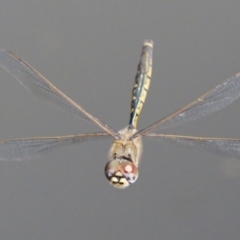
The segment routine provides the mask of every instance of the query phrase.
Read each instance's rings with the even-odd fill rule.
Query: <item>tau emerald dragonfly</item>
[[[159,130],[181,124],[202,117],[226,107],[240,96],[240,73],[233,76],[211,90],[188,105],[161,119],[141,130],[137,130],[138,119],[147,95],[150,84],[152,71],[152,64],[153,40],[146,40],[143,45],[140,61],[138,66],[132,93],[131,110],[129,124],[119,132],[94,116],[62,92],[48,80],[27,63],[16,55],[4,49],[0,49],[0,66],[8,72],[27,89],[39,96],[47,100],[57,107],[77,117],[80,117],[99,126],[104,132],[85,133],[74,135],[42,137],[13,139],[0,141],[0,160],[22,160],[33,157],[36,154],[44,152],[55,147],[79,143],[96,138],[100,139],[108,137],[112,137],[114,141],[109,151],[108,156],[109,160],[105,167],[105,176],[114,187],[121,188],[125,188],[136,181],[138,177],[138,169],[142,152],[142,137],[146,136],[150,138],[160,139],[169,139],[177,143],[193,146],[198,146],[211,149],[229,156],[240,157],[240,139],[218,138],[207,138],[191,136],[171,135],[159,133]]]

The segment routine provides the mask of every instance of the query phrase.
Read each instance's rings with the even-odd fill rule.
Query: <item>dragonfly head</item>
[[[120,158],[122,159],[115,159],[111,161],[108,162],[105,167],[105,175],[108,180],[114,187],[123,189],[124,188],[128,187],[131,183],[133,183],[137,180],[138,176],[138,169],[133,162]]]

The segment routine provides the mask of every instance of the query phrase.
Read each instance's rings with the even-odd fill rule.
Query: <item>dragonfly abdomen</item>
[[[137,128],[138,119],[144,104],[147,95],[151,80],[152,70],[152,61],[153,41],[151,40],[146,40],[143,45],[142,52],[137,72],[135,79],[134,86],[132,92],[131,111],[129,124]]]

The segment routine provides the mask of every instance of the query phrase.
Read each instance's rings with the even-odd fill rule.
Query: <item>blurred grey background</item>
[[[240,0],[196,1],[189,0],[175,1],[144,0],[130,1],[44,0],[40,1],[22,0],[0,0],[0,46],[12,50],[32,65],[65,93],[83,106],[96,116],[117,129],[121,129],[128,123],[131,91],[143,41],[149,38],[154,40],[153,78],[148,97],[140,119],[139,128],[143,128],[187,104],[240,70]],[[104,171],[108,150],[112,141],[108,140],[89,142],[56,150],[35,160],[18,162],[0,162],[0,239],[23,240],[64,240],[87,239],[141,240],[150,239],[193,240],[212,239],[217,240],[240,239],[240,160],[228,158],[201,150],[179,147],[170,143],[144,139],[144,152],[138,181],[126,190],[118,190],[110,186],[104,176]],[[28,92],[10,76],[0,69],[0,139],[6,139],[24,137],[62,135],[99,131],[98,127],[87,123],[58,110]],[[218,137],[231,137],[240,138],[240,99],[225,109],[199,120],[164,131],[164,133]]]

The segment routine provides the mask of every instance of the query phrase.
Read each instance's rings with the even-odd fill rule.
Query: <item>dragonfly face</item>
[[[116,159],[108,162],[105,167],[105,176],[114,187],[123,189],[124,188],[128,187],[128,186],[136,181],[138,177],[138,169],[133,162],[130,161],[123,158],[119,159]]]
[[[57,107],[77,117],[80,117],[99,126],[104,132],[85,133],[74,135],[13,139],[11,140],[0,140],[0,160],[23,160],[28,158],[32,158],[35,154],[41,153],[53,148],[66,145],[76,144],[93,139],[101,139],[112,136],[115,140],[109,152],[109,161],[106,165],[105,170],[105,175],[112,185],[118,188],[125,188],[136,181],[138,177],[138,168],[142,151],[142,136],[155,139],[168,139],[173,141],[182,145],[197,146],[213,150],[225,155],[240,158],[240,139],[216,138],[206,138],[190,136],[173,135],[157,133],[152,130],[158,130],[182,124],[199,118],[222,109],[240,97],[240,73],[231,77],[191,103],[182,108],[139,131],[137,129],[138,120],[147,95],[151,80],[152,68],[152,61],[153,41],[147,39],[143,45],[142,52],[136,75],[132,94],[131,109],[129,125],[122,130],[118,131],[111,127],[92,115],[81,106],[68,97],[49,81],[27,63],[16,55],[4,49],[0,49],[0,66],[9,73],[27,89],[39,96],[47,100]]]

